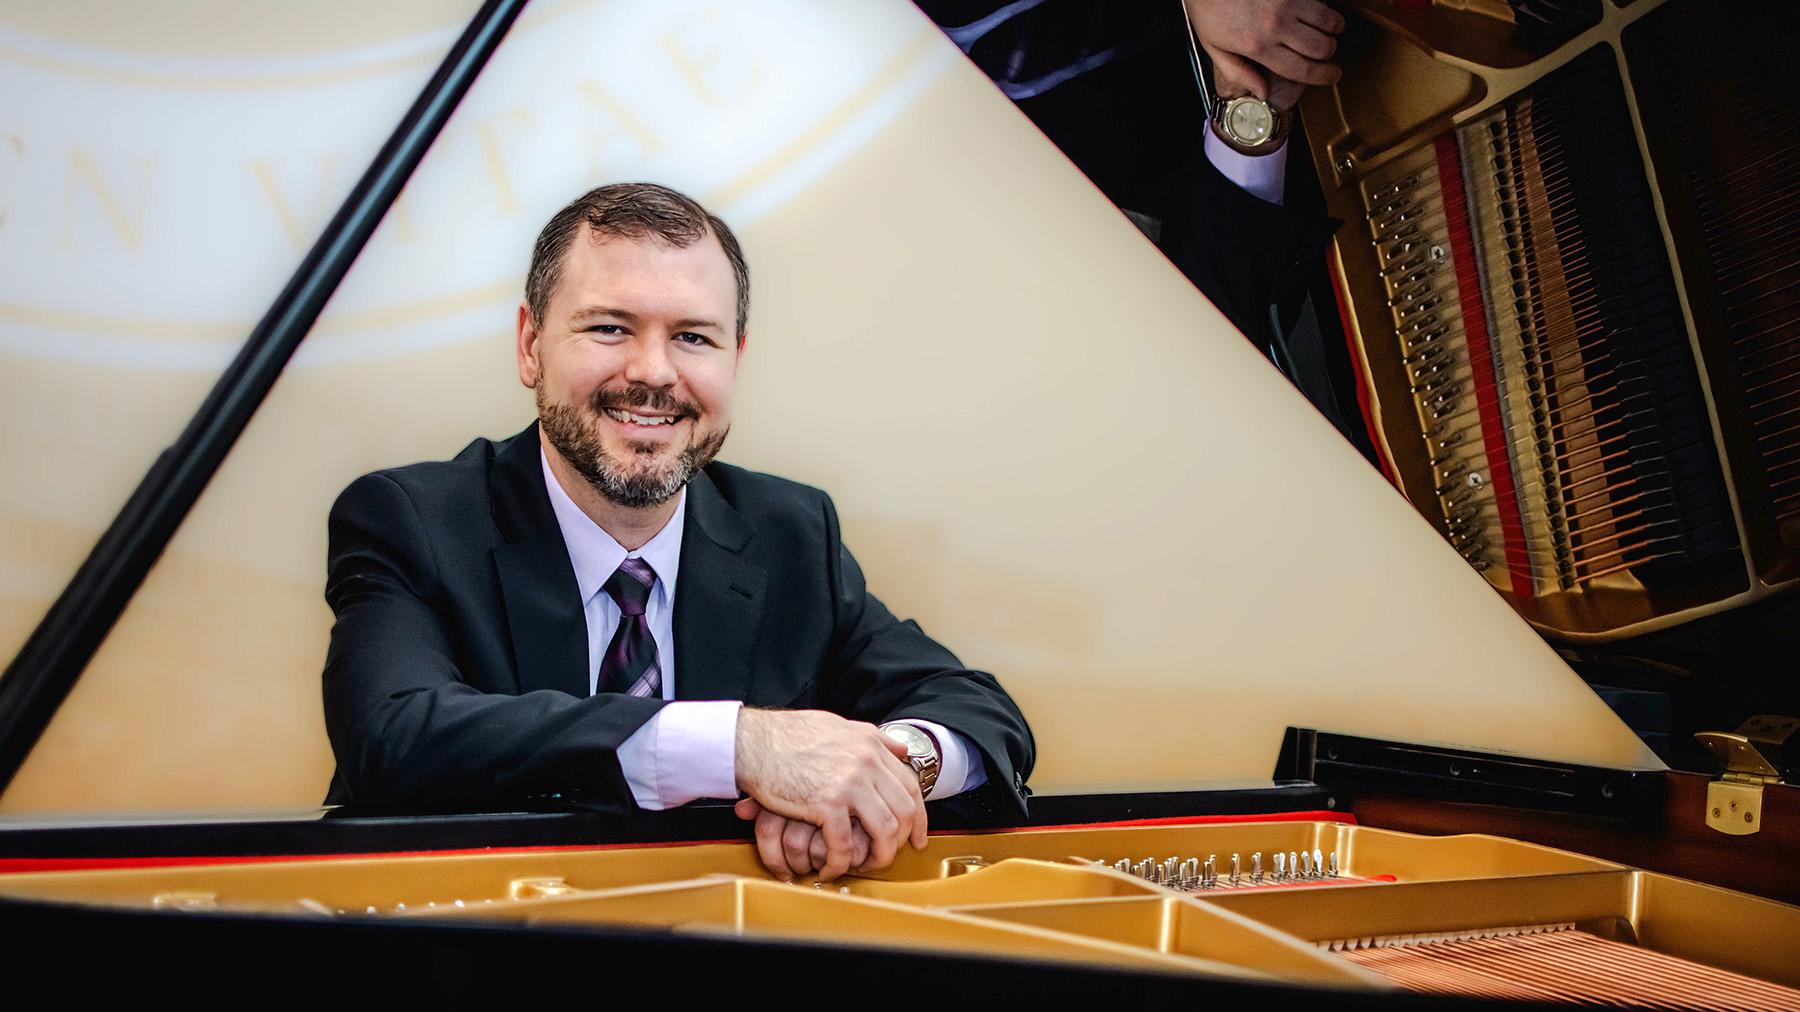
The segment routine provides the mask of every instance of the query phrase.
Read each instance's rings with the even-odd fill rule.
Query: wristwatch
[[[1229,146],[1240,153],[1252,156],[1271,153],[1285,141],[1289,131],[1291,116],[1289,112],[1276,109],[1264,101],[1253,96],[1244,96],[1213,103],[1210,121],[1215,134]]]
[[[932,735],[913,724],[897,721],[880,725],[880,731],[884,736],[907,747],[907,761],[918,777],[922,795],[930,795],[940,773],[940,757],[937,744]]]
[[[1211,63],[1202,50],[1189,18],[1187,22],[1192,67],[1210,128],[1225,144],[1241,154],[1255,156],[1273,153],[1286,141],[1291,124],[1291,113],[1274,107],[1264,100],[1249,95],[1226,99],[1220,98],[1209,79]],[[1183,3],[1184,19],[1189,16]]]

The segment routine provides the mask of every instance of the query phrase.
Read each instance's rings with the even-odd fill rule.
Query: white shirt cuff
[[[1209,160],[1220,172],[1237,185],[1259,199],[1278,205],[1282,205],[1285,186],[1285,166],[1288,148],[1285,140],[1272,152],[1262,155],[1247,155],[1233,149],[1220,138],[1210,126],[1202,126],[1205,132],[1204,148]]]
[[[924,796],[928,801],[950,797],[983,785],[986,781],[986,770],[978,749],[964,736],[933,722],[911,718],[897,718],[895,722],[904,722],[928,731],[936,738],[940,751],[940,766],[938,778],[931,792]]]
[[[735,775],[736,724],[741,701],[671,701],[620,745],[617,754],[621,767],[638,807],[648,810],[665,810],[702,798],[732,799],[738,796]]]

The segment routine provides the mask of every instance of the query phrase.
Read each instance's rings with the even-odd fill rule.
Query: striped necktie
[[[661,698],[661,675],[656,646],[645,613],[649,595],[656,579],[655,571],[641,559],[627,557],[602,588],[620,608],[621,620],[603,658],[597,682],[599,692],[621,692],[638,697]]]

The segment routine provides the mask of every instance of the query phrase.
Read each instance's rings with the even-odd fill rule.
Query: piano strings
[[[1411,990],[1523,1001],[1547,1001],[1619,1007],[1800,1010],[1800,991],[1599,936],[1567,923],[1416,936],[1338,940],[1318,944]]]
[[[1737,550],[1737,536],[1693,355],[1613,57],[1602,47],[1578,58],[1480,119],[1434,140],[1435,169],[1420,169],[1369,194],[1367,218],[1411,396],[1418,413],[1444,534],[1468,562],[1522,599],[1577,589],[1627,571],[1646,586],[1671,571]]]
[[[1694,226],[1705,254],[1717,315],[1734,359],[1754,449],[1762,467],[1773,512],[1791,552],[1800,550],[1800,80],[1791,73],[1793,31],[1800,30],[1800,12],[1777,5],[1756,12],[1778,20],[1753,33],[1743,30],[1743,9],[1673,4],[1658,13],[1629,52],[1635,61],[1655,66],[1668,84],[1655,98],[1666,110],[1681,169],[1672,182],[1691,197]]]

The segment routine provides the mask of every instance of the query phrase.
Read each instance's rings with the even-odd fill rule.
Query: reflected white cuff
[[[1208,124],[1205,129],[1204,149],[1209,160],[1220,172],[1237,185],[1259,199],[1278,205],[1283,204],[1285,185],[1285,169],[1288,147],[1286,140],[1272,152],[1262,155],[1247,155],[1231,149]]]
[[[735,745],[739,700],[670,702],[619,746],[617,753],[621,767],[638,807],[648,810],[664,810],[702,798],[735,799],[738,795],[735,777]]]
[[[940,751],[940,768],[938,778],[931,792],[925,796],[927,800],[947,798],[981,786],[986,783],[986,771],[978,750],[969,739],[934,722],[911,718],[897,718],[894,722],[904,722],[930,732],[938,742]]]

